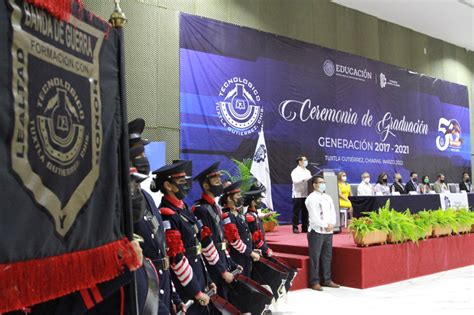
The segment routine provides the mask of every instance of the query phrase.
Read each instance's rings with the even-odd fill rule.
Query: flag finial
[[[114,0],[115,7],[109,19],[109,21],[112,25],[113,27],[118,28],[122,27],[127,23],[127,19],[120,6],[120,0]]]

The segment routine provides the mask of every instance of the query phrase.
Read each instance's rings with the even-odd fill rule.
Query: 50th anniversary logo
[[[12,10],[11,20],[13,32],[12,49],[12,84],[15,116],[13,132],[11,139],[11,157],[12,169],[18,176],[21,182],[31,193],[36,202],[49,212],[54,219],[55,229],[59,235],[65,236],[73,224],[78,213],[90,197],[99,176],[102,141],[101,106],[99,79],[99,54],[105,33],[72,16],[69,23],[58,20],[24,1],[8,0]]]

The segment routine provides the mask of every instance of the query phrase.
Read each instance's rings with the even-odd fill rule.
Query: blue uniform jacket
[[[184,302],[193,299],[198,292],[205,292],[207,286],[210,282],[202,257],[197,251],[201,246],[201,232],[202,224],[183,202],[166,194],[163,198],[159,208],[162,216],[166,233],[172,232],[178,235],[183,246],[184,252],[180,252],[171,257],[171,276],[176,288],[177,292]],[[186,314],[208,314],[208,308],[200,306],[199,303],[194,303]],[[169,243],[167,247],[172,247]]]

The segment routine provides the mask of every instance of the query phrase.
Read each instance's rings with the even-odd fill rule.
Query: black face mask
[[[217,185],[211,185],[210,183],[209,187],[209,191],[216,197],[222,195],[223,191],[223,184]]]
[[[146,206],[145,200],[143,196],[139,191],[132,196],[132,212],[133,222],[135,223],[142,219],[144,217]]]
[[[243,198],[238,198],[240,199],[234,200],[235,206],[236,207],[238,208],[243,206]]]
[[[136,157],[132,162],[133,166],[136,167],[138,172],[142,174],[148,175],[150,171],[150,166],[148,158],[144,156],[140,156],[142,157]]]
[[[400,178],[396,180],[398,181],[397,182],[401,184],[402,183],[402,179]]]
[[[382,182],[387,183],[388,179],[387,178],[383,178],[382,181]]]
[[[179,184],[175,182],[174,185],[178,188],[178,192],[175,193],[176,198],[180,199],[178,200],[182,200],[188,195],[190,188],[190,186],[188,182],[181,184]]]
[[[444,179],[440,179],[440,183],[444,183],[446,181]]]
[[[413,178],[412,180],[413,182],[417,182],[417,178]]]
[[[470,181],[470,179],[468,178],[464,180],[464,182],[469,183]]]

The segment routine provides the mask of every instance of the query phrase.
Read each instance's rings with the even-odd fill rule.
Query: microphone
[[[310,162],[312,163],[309,163],[311,166],[317,170],[317,173],[321,172],[323,170],[317,166],[321,165],[319,164],[321,163]]]

